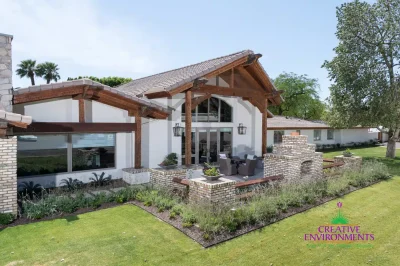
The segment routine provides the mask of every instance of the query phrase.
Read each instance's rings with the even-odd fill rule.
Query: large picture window
[[[67,135],[28,135],[24,136],[18,136],[17,157],[17,176],[26,176],[50,174],[66,172],[68,171],[67,158],[67,148],[68,146]]]
[[[22,177],[38,175],[52,174],[95,169],[111,168],[115,168],[115,133],[108,134],[81,134],[33,135],[18,136],[17,161],[17,173],[18,177]]]
[[[202,102],[192,110],[192,122],[232,122],[232,107],[224,101],[214,97],[210,97],[212,98],[206,100]],[[185,121],[185,102],[182,106],[182,121]]]
[[[106,168],[111,168],[115,167],[115,159],[114,161],[115,153],[115,134],[72,134],[72,171],[87,170],[91,169]]]

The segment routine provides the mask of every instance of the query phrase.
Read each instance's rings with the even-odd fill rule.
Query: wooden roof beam
[[[194,98],[192,98],[192,100],[191,107],[193,111],[201,102],[202,102],[210,98],[211,98],[211,94],[207,93],[205,95]]]
[[[248,96],[250,95],[256,97],[268,99],[273,98],[282,93],[282,91],[278,91],[275,93],[266,93],[260,92],[247,88],[233,88],[223,87],[211,85],[205,85],[199,88],[195,88],[191,89],[193,93],[202,93],[215,94],[225,96],[250,97]]]

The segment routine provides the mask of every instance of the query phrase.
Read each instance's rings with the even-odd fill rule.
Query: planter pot
[[[225,175],[221,174],[217,176],[208,176],[203,174],[202,176],[208,180],[209,181],[215,181],[224,176]]]
[[[159,164],[159,167],[163,169],[174,169],[179,165],[163,165]]]

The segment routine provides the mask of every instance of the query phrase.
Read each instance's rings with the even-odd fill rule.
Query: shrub
[[[40,219],[44,217],[49,216],[57,212],[57,209],[55,203],[57,198],[53,195],[49,195],[49,196],[40,200],[36,202],[35,202],[28,200],[23,201],[22,206],[23,212],[27,218],[32,219]]]
[[[69,191],[74,191],[82,187],[83,183],[83,182],[77,179],[67,178],[69,179],[62,179],[60,183],[62,185]]]
[[[105,177],[105,172],[102,172],[102,174],[100,176],[95,173],[91,173],[95,176],[88,179],[91,180],[93,184],[97,187],[100,186],[104,186],[110,183],[111,181],[111,175]]]
[[[58,196],[57,198],[56,196],[55,204],[57,211],[64,213],[71,213],[75,212],[78,208],[77,202],[74,199],[67,196]]]
[[[349,185],[349,180],[347,176],[339,176],[341,177],[336,177],[332,178],[327,181],[327,195],[330,196],[340,196],[348,189]]]
[[[44,189],[40,184],[36,184],[32,181],[27,182],[25,181],[19,185],[17,186],[21,188],[21,195],[27,197],[29,197],[32,201],[33,199],[33,198],[41,193]]]
[[[9,213],[0,213],[0,225],[5,225],[9,224],[14,220],[15,216],[13,214]]]

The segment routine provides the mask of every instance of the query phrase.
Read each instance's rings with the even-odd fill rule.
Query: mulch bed
[[[205,240],[203,237],[203,232],[195,225],[188,228],[182,226],[182,218],[178,215],[175,219],[170,219],[170,211],[158,212],[158,208],[153,206],[144,206],[143,202],[135,201],[131,201],[124,204],[131,204],[137,206],[165,222],[171,225],[201,245],[206,248],[216,245],[256,230],[260,230],[264,227],[282,220],[299,213],[303,212],[350,193],[366,187],[350,187],[347,192],[338,197],[326,197],[317,201],[315,204],[309,204],[296,208],[291,208],[285,213],[281,212],[278,217],[269,223],[243,226],[233,233],[224,233],[214,236],[209,240]],[[73,217],[77,215],[104,209],[120,206],[123,204],[114,202],[109,203],[104,203],[98,208],[86,208],[78,209],[76,212],[67,214],[63,213],[56,214],[48,217],[36,220],[32,220],[25,217],[20,217],[7,225],[0,225],[0,231],[6,228],[26,224],[59,219],[73,220]],[[373,185],[382,181],[369,184],[367,187]]]

